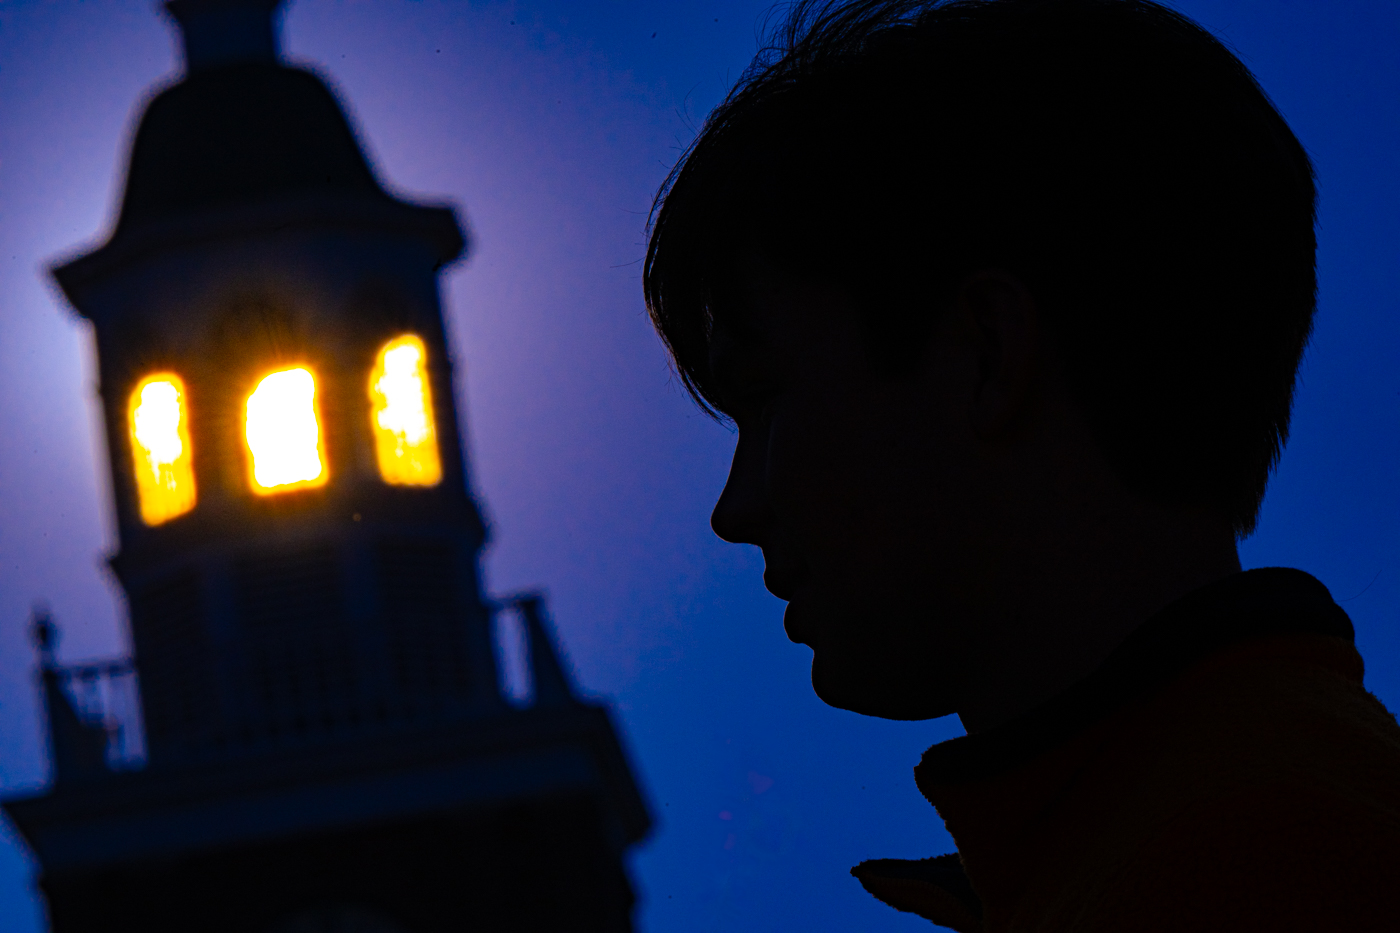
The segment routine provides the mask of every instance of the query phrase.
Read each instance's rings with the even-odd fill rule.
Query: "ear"
[[[1030,402],[1036,375],[1041,365],[1041,328],[1037,306],[1031,294],[1017,278],[1000,270],[983,270],[972,275],[964,282],[953,308],[978,359],[978,382],[975,388],[972,416],[975,429],[984,436],[998,435],[1023,412]]]

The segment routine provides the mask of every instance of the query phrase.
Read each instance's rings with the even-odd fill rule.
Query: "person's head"
[[[958,667],[996,603],[1038,561],[1048,567],[1106,522],[1097,510],[1137,508],[1228,539],[1250,532],[1286,435],[1295,374],[1315,310],[1314,178],[1308,156],[1245,67],[1222,44],[1188,19],[1146,0],[858,0],[840,4],[798,3],[773,42],[711,116],[657,198],[644,279],[647,304],[685,385],[703,406],[736,419],[740,434],[734,469],[713,521],[721,536],[763,546],[770,589],[789,600],[788,632],[814,647],[814,686],[829,703],[881,715],[911,718],[953,712],[959,701]]]

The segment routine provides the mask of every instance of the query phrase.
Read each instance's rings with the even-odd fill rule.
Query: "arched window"
[[[146,377],[136,386],[129,399],[129,426],[141,520],[148,526],[159,525],[191,510],[196,502],[196,491],[188,426],[188,414],[184,384],[174,373],[163,372]]]
[[[374,437],[379,471],[384,481],[392,485],[433,486],[439,483],[442,475],[426,363],[426,350],[423,342],[417,335],[405,334],[390,341],[381,348],[370,376],[368,388],[371,402],[371,426]]]
[[[321,452],[321,439],[315,397],[316,388],[315,377],[308,368],[298,367],[272,373],[262,378],[247,400],[245,430],[250,462],[250,485],[255,494],[269,495],[301,488],[321,486],[326,482],[326,471]]]

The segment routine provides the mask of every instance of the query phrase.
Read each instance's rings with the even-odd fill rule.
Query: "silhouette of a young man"
[[[688,389],[739,427],[732,469],[712,522],[721,538],[762,547],[767,588],[785,601],[788,636],[813,648],[813,688],[830,705],[897,720],[959,715],[969,735],[931,747],[915,772],[918,785],[944,818],[959,852],[919,862],[874,860],[853,871],[877,898],[960,931],[1400,930],[1400,728],[1366,689],[1349,619],[1316,579],[1293,569],[1240,570],[1235,541],[1250,532],[1287,431],[1294,381],[1315,306],[1314,173],[1305,151],[1244,66],[1203,28],[1147,0],[861,0],[837,5],[798,4],[776,41],[711,116],[658,198],[644,280],[649,309]]]

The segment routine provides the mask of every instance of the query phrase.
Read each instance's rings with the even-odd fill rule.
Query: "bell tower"
[[[128,598],[134,659],[70,670],[53,660],[54,624],[37,620],[55,779],[49,794],[5,805],[38,857],[54,931],[103,929],[268,931],[628,930],[631,896],[620,859],[649,821],[605,708],[577,699],[556,656],[538,597],[491,600],[479,588],[483,525],[468,487],[437,274],[468,247],[452,207],[404,202],[377,181],[337,101],[316,74],[280,62],[275,24],[280,0],[171,0],[165,7],[182,32],[187,74],[150,101],[133,141],[120,216],[106,244],[53,269],[65,296],[94,327],[120,549],[110,562]],[[524,632],[533,701],[526,705],[503,698],[492,632],[509,618]],[[146,751],[138,762],[113,743],[133,730],[101,702],[115,678],[135,676]]]

